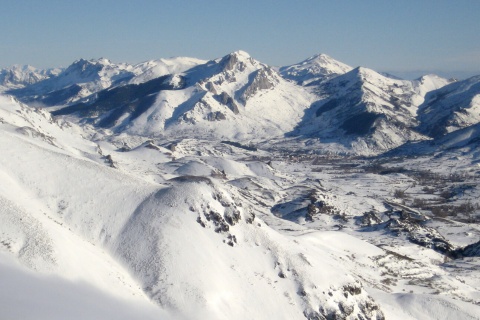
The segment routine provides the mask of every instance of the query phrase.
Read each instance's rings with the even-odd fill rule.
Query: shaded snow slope
[[[0,253],[0,277],[3,290],[0,290],[0,318],[5,319],[17,319],[30,320],[48,319],[52,320],[73,319],[103,319],[107,320],[140,318],[145,319],[171,319],[158,308],[147,301],[137,301],[115,296],[109,292],[100,290],[85,281],[70,281],[55,275],[41,275],[23,267],[6,254]]]

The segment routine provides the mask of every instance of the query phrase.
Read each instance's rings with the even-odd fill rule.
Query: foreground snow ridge
[[[0,108],[0,319],[480,319],[479,240],[480,202],[480,129],[475,113],[480,92],[477,77],[453,83],[432,74],[413,81],[390,78],[365,68],[352,68],[321,53],[295,65],[277,68],[261,63],[242,50],[208,61],[185,57],[154,60],[134,65],[113,63],[107,59],[78,60],[66,69],[39,70],[29,66],[2,70]]]

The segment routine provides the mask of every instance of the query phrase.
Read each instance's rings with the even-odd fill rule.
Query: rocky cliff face
[[[242,101],[247,104],[248,99],[263,90],[268,90],[274,88],[279,82],[279,77],[273,69],[269,68],[263,68],[253,73],[249,78],[251,79],[245,88],[241,97]]]

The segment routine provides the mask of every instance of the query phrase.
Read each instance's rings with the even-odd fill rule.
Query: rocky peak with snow
[[[412,101],[412,97],[415,93],[413,86],[410,81],[390,79],[370,69],[362,67],[358,67],[346,73],[313,87],[321,98],[310,106],[303,121],[291,135],[302,135],[306,137],[316,137],[336,143],[340,141],[356,152],[372,152],[377,153],[392,149],[410,140],[421,140],[426,138],[413,130],[418,123],[416,119],[416,107]]]
[[[253,80],[250,81],[245,88],[242,95],[242,100],[246,102],[251,97],[263,90],[267,90],[272,89],[280,82],[280,78],[278,74],[273,69],[266,67],[255,71],[252,75]]]
[[[239,50],[241,51],[236,51],[229,54],[222,58],[219,63],[222,67],[222,71],[239,71],[241,72],[245,70],[248,64],[254,65],[257,63],[247,52]]]

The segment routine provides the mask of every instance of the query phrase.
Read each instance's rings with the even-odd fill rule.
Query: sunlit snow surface
[[[347,104],[304,122],[302,127],[296,127],[312,103],[323,93],[285,80],[277,72],[241,51],[210,62],[187,58],[165,59],[132,66],[116,66],[107,60],[79,61],[77,67],[102,69],[86,87],[90,93],[111,85],[112,77],[136,84],[167,74],[176,73],[167,80],[177,89],[161,91],[150,108],[127,125],[101,130],[88,123],[75,123],[0,95],[0,319],[314,319],[331,318],[360,319],[480,319],[480,257],[456,257],[453,250],[480,241],[480,226],[467,214],[435,216],[424,206],[412,206],[421,203],[446,204],[459,208],[465,204],[478,205],[480,158],[475,143],[480,135],[477,126],[456,129],[444,137],[430,141],[417,131],[402,131],[386,122],[379,123],[374,134],[363,140],[324,140],[326,134],[334,134],[336,118],[326,113],[344,114]],[[360,87],[365,108],[415,124],[411,117],[423,102],[425,93],[446,85],[448,81],[431,75],[413,82],[391,79],[364,68],[353,69],[321,55],[305,62],[306,74],[298,64],[284,72],[309,83],[324,73],[337,76],[330,83],[339,95]],[[219,90],[238,101],[238,115],[229,109],[223,121],[205,121],[208,112],[225,112],[225,106],[218,102]],[[368,159],[338,154],[373,154],[404,145],[389,156]],[[395,114],[393,98],[407,92],[411,95]],[[449,244],[448,253],[432,246],[434,236]],[[281,135],[297,130],[306,140]],[[181,90],[182,78],[194,82]],[[471,110],[476,109],[477,99],[472,98]],[[73,69],[69,76],[78,78]]]

